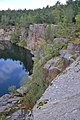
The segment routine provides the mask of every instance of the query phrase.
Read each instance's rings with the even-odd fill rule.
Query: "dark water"
[[[14,85],[15,86],[17,87],[15,88],[19,88],[23,83],[25,78],[32,73],[32,65],[33,67],[32,55],[29,50],[26,50],[22,48],[15,45],[11,45],[11,44],[8,46],[4,44],[0,44],[1,47],[0,52],[0,96],[5,95],[3,94],[9,93],[8,89],[9,87]]]

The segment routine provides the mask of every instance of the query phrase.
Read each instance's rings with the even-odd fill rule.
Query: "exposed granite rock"
[[[29,110],[25,112],[25,111],[21,109],[16,111],[10,116],[8,116],[7,115],[6,120],[33,120],[33,118],[32,111]]]
[[[0,29],[0,36],[4,34],[4,29]]]
[[[45,38],[45,34],[46,30],[47,29],[49,25],[47,24],[33,24],[35,25],[30,25],[29,28],[27,42],[27,47],[31,50],[36,50],[38,48],[39,44],[39,42],[43,40]],[[56,29],[54,28],[58,25],[50,24],[51,26],[51,28]]]
[[[44,68],[43,66],[45,76],[50,78],[50,80],[52,80],[61,72],[73,62],[74,62],[74,59],[69,57],[72,57],[72,54],[67,53],[66,54],[67,50],[62,50],[61,52],[61,56],[57,57],[54,58],[48,61],[44,66]]]
[[[49,76],[52,81],[61,71],[57,68],[57,67],[51,66],[49,69]]]
[[[56,38],[52,41],[55,43],[63,43],[67,44],[69,40],[65,38]]]
[[[10,108],[16,103],[20,100],[20,97],[14,96],[7,94],[6,94],[1,97],[0,98],[0,115],[4,110],[8,109],[9,111],[9,107]]]
[[[74,60],[72,57],[74,56],[69,52],[71,51],[65,50],[60,50],[60,53],[61,57],[66,59],[72,63]]]
[[[69,43],[67,49],[74,52],[80,53],[80,44],[77,44]]]
[[[26,40],[27,36],[27,32],[25,28],[23,27],[17,29],[15,26],[7,26],[4,28],[5,27],[1,28],[0,29],[0,41],[10,41],[11,39],[11,35],[12,33],[17,31],[18,33],[19,39],[22,40]]]
[[[40,40],[44,39],[45,31],[45,29],[47,25],[45,24],[33,24],[35,25],[30,25],[29,27],[28,36],[27,47],[30,49],[34,49],[34,51],[36,47],[37,49],[37,45],[38,45]]]
[[[43,66],[45,76],[50,78],[52,80],[53,79],[61,72],[60,69],[55,66],[55,64],[56,64],[59,59],[60,61],[60,58],[58,57],[56,57],[52,59],[47,62],[44,66],[44,68]]]
[[[26,107],[26,106],[23,107],[21,103],[22,100],[24,96],[23,95],[27,92],[27,88],[25,87],[21,87],[15,91],[15,93],[10,94],[6,94],[1,97],[0,98],[0,115],[4,112],[6,116],[6,120],[28,120],[29,118],[32,119],[32,115],[31,111],[25,111]]]
[[[5,28],[1,28],[0,31],[0,41],[10,41],[11,35],[13,28],[11,30],[11,28],[6,30]]]
[[[36,105],[35,105],[33,109],[33,113],[34,119],[32,120],[79,120],[80,118],[80,56],[76,61],[71,64],[64,72],[65,73],[57,77],[56,78],[52,83],[47,89],[43,95],[40,99],[41,100],[38,100]],[[38,107],[40,102],[46,100],[46,99],[48,100],[47,103],[42,106]]]

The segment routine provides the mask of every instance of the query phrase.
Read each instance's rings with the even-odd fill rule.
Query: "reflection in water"
[[[0,50],[0,96],[4,95],[4,94],[8,93],[8,90],[9,86],[13,86],[13,85],[17,87],[15,88],[19,88],[20,86],[23,82],[25,77],[29,77],[27,76],[30,75],[32,72],[32,64],[33,66],[32,55],[28,50],[24,50],[24,49],[17,46],[11,45],[10,47],[12,48],[8,49]]]

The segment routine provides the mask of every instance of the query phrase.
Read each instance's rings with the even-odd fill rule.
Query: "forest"
[[[46,8],[43,7],[43,9],[38,8],[40,9],[29,10],[23,9],[25,10],[18,9],[20,10],[11,10],[9,9],[5,11],[5,10],[0,11],[0,25],[4,25],[19,26],[17,27],[22,26],[26,28],[31,24],[35,24],[33,23],[40,24],[38,23],[43,24],[43,23],[54,24],[67,24],[65,25],[75,24],[77,21],[78,26],[80,23],[80,0],[74,0],[76,1],[70,0],[68,0],[65,5],[61,4],[58,0],[57,2],[54,6],[48,7],[50,6],[46,6]]]

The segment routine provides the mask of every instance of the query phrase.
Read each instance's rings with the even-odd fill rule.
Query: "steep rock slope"
[[[56,78],[47,89],[43,95],[34,107],[33,110],[33,114],[34,120],[80,120],[80,57],[78,57],[76,61],[71,64],[64,72],[64,73],[56,77]]]

